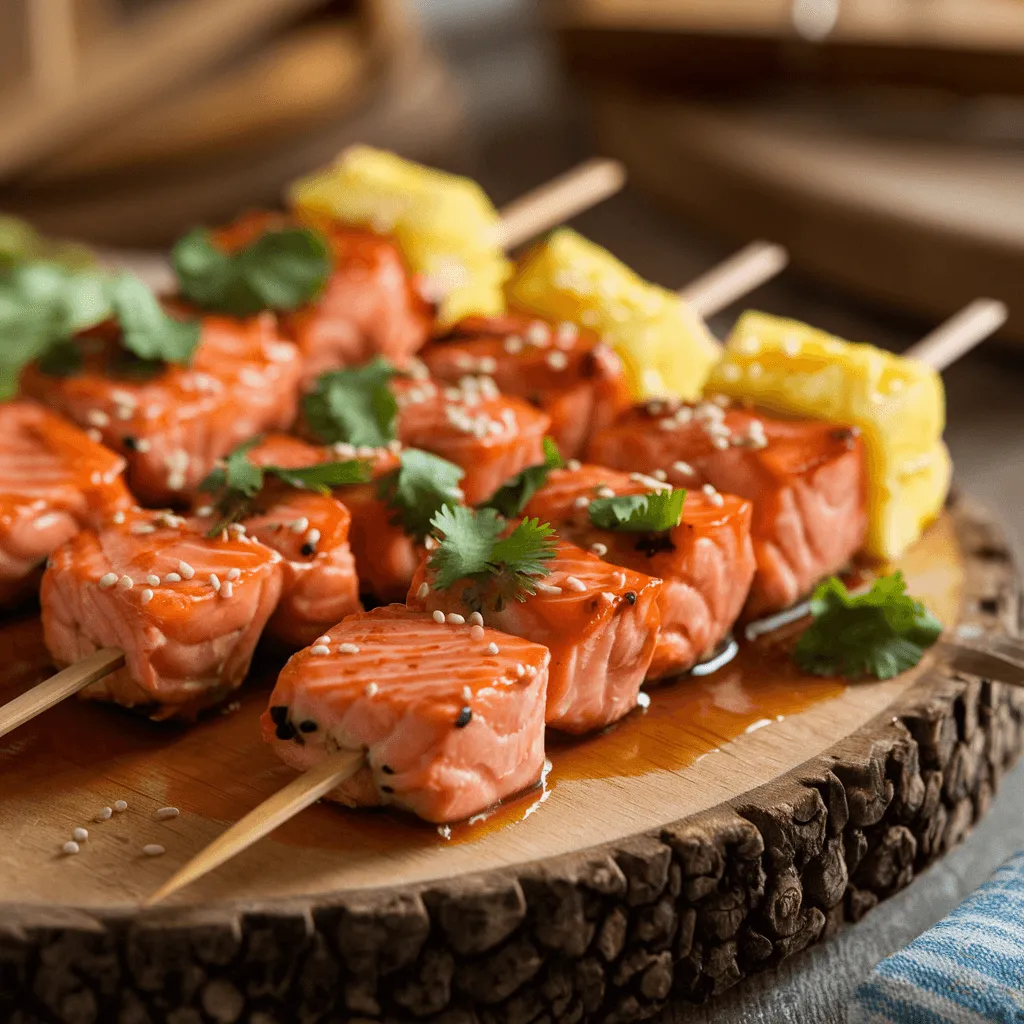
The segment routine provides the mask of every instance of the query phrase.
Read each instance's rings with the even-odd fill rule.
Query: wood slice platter
[[[264,651],[237,703],[188,730],[145,722],[106,708],[67,703],[6,738],[0,751],[5,797],[0,803],[0,1006],[9,1020],[228,1021],[410,1020],[506,1022],[646,1019],[671,998],[704,999],[822,938],[844,920],[855,920],[959,840],[981,814],[1024,743],[1024,692],[994,681],[958,676],[934,658],[894,681],[851,685],[802,677],[791,666],[777,634],[742,643],[740,655],[714,673],[651,689],[651,706],[595,738],[549,742],[550,770],[543,786],[485,818],[447,831],[391,815],[317,805],[162,908],[140,911],[138,901],[217,834],[290,777],[259,740],[257,720],[280,659]],[[1017,633],[1020,588],[1004,539],[982,512],[957,500],[898,567],[946,625],[967,635]],[[9,699],[47,674],[37,617],[26,615],[0,624],[0,699]],[[58,853],[73,826],[91,831],[78,856]],[[90,819],[122,798],[129,808],[103,823]],[[167,804],[180,808],[180,817],[157,821],[154,812]],[[162,858],[142,855],[148,842],[167,848]]]
[[[785,245],[799,270],[874,301],[935,320],[950,315],[980,294],[1006,301],[1010,313],[1004,336],[1024,343],[1024,301],[1019,284],[1024,274],[1024,159],[1024,105],[1019,101],[952,100],[892,93],[836,96],[780,95],[755,100],[713,101],[662,99],[600,90],[592,100],[602,150],[625,161],[631,180],[691,220],[740,238],[765,237]]]

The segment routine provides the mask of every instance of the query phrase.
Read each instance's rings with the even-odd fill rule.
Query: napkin
[[[1020,852],[998,869],[994,876],[945,918],[906,947],[878,964],[870,978],[856,989],[848,1017],[851,1024],[1024,1024],[1024,851]]]

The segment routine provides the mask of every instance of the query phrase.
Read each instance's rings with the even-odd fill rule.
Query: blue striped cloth
[[[901,951],[880,962],[869,979],[857,988],[848,1018],[851,1024],[1024,1024],[1024,850],[1001,866],[994,876],[948,916]]]

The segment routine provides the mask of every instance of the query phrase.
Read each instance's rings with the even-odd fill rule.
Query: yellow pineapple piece
[[[725,354],[710,376],[707,390],[750,401],[765,411],[859,426],[864,438],[868,484],[869,531],[865,550],[875,558],[897,558],[940,512],[948,489],[951,468],[948,453],[941,440],[945,424],[945,395],[940,375],[930,367],[867,345],[847,342],[801,323],[750,311],[739,320],[726,343]]]
[[[510,303],[549,320],[570,322],[595,330],[621,357],[634,398],[676,396],[685,399],[698,398],[710,370],[720,356],[720,347],[702,320],[676,294],[643,280],[608,252],[570,229],[558,229],[523,258],[507,288]]]
[[[411,270],[422,277],[429,296],[439,302],[439,321],[444,327],[467,315],[499,315],[505,311],[504,285],[512,269],[500,247],[500,216],[480,186],[469,179],[429,168],[403,159],[394,154],[364,146],[353,146],[343,152],[335,164],[295,183],[289,188],[288,201],[299,213],[322,214],[395,238]]]

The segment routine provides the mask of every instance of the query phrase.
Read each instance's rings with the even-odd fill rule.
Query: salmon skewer
[[[674,486],[701,489],[714,501],[725,501],[725,494],[737,495],[754,502],[751,535],[757,568],[745,610],[753,617],[786,608],[807,594],[820,580],[843,569],[862,546],[866,531],[866,474],[862,442],[857,430],[823,422],[773,419],[736,406],[709,401],[691,405],[670,401],[654,401],[632,408],[594,438],[587,454],[593,461],[621,469],[660,475]]]
[[[474,581],[465,578],[447,589],[436,589],[437,578],[428,554],[421,562],[407,598],[410,607],[424,609],[450,621],[476,621],[545,646],[551,651],[546,718],[551,727],[570,733],[585,733],[610,725],[633,710],[655,650],[660,620],[658,599],[662,581],[609,563],[561,538],[554,544],[553,555],[545,564],[548,573],[535,584],[536,592],[517,600],[482,603]]]
[[[83,697],[139,709],[155,719],[194,718],[199,711],[219,702],[243,682],[256,644],[281,594],[281,556],[236,529],[221,538],[208,538],[200,524],[166,512],[135,510],[100,530],[83,530],[51,554],[43,579],[41,595],[45,644],[58,667],[71,665],[98,651],[118,648],[124,652],[125,666],[84,687]]]
[[[593,524],[590,503],[614,497],[664,493],[671,486],[637,473],[628,474],[598,466],[570,462],[565,468],[551,470],[546,481],[525,506],[522,513],[553,524],[561,536],[600,556],[603,560],[664,580],[658,596],[661,628],[647,678],[658,679],[679,674],[713,653],[726,637],[746,602],[756,564],[750,538],[752,503],[729,494],[714,500],[699,490],[687,492],[678,525],[654,532],[609,528]]]
[[[11,604],[35,591],[39,580],[38,573],[49,554],[82,529],[91,526],[97,527],[135,504],[123,481],[124,460],[98,444],[68,422],[35,402],[16,401],[0,404],[0,605]]]
[[[32,366],[22,374],[22,390],[66,416],[127,461],[129,483],[134,494],[147,505],[178,504],[189,496],[222,456],[252,437],[269,430],[289,428],[295,419],[301,366],[296,348],[280,336],[274,316],[265,314],[246,321],[214,316],[202,317],[200,342],[189,367],[160,363],[154,370],[135,362],[125,363],[114,330],[105,326],[78,339],[84,362],[81,371],[61,378],[47,375]]]
[[[330,752],[342,749],[358,751],[365,757],[363,769],[329,797],[351,806],[388,805],[403,808],[428,821],[440,823],[463,820],[538,782],[543,764],[544,713],[549,654],[543,646],[490,629],[475,630],[468,624],[437,623],[429,614],[395,604],[346,617],[314,645],[293,656],[280,675],[262,720],[264,738],[284,762],[304,772]]]

